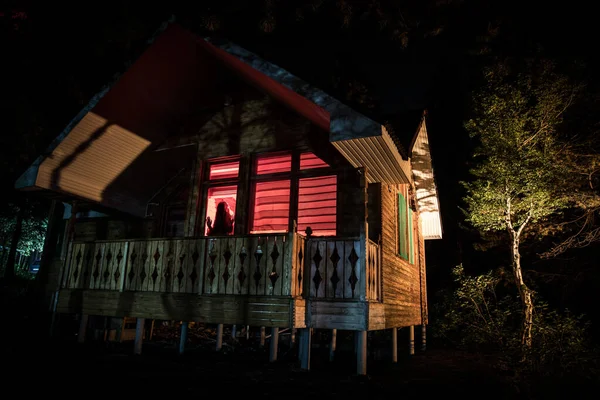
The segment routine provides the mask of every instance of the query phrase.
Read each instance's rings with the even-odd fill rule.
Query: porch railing
[[[333,299],[364,299],[374,301],[381,300],[381,265],[379,245],[367,240],[364,250],[358,238],[307,238],[296,233],[279,234],[219,237],[120,240],[87,242],[75,242],[71,244],[62,287],[68,289],[78,289],[208,294],[296,296]]]
[[[356,238],[310,238],[306,244],[306,253],[305,268],[309,273],[307,285],[309,297],[313,298],[336,299],[363,299],[375,301],[381,300],[381,259],[378,245],[371,241],[367,241],[366,248],[362,248],[360,239]]]
[[[62,286],[71,289],[85,289],[210,294],[269,295],[279,296],[296,295],[298,275],[304,268],[298,261],[298,246],[303,246],[304,239],[299,234],[271,234],[263,236],[245,236],[130,240],[85,242],[74,242],[71,247],[66,279]]]

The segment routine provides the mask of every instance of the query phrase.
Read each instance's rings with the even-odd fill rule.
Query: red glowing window
[[[336,236],[336,211],[337,189],[337,180],[336,176],[323,176],[325,177],[305,178],[299,180],[298,205],[298,232],[303,233],[308,226],[310,226],[314,235],[325,236]]]
[[[214,164],[210,165],[209,178],[211,180],[218,179],[233,178],[237,178],[239,173],[239,161],[234,161],[236,162],[231,162]]]
[[[289,213],[290,195],[290,180],[276,180],[278,181],[257,182],[255,188],[255,192],[253,221],[251,233],[267,233],[286,232],[288,229]]]
[[[259,175],[276,173],[285,172],[290,172],[291,170],[292,157],[291,154],[287,154],[283,155],[275,155],[259,156],[257,159],[257,174]]]
[[[233,233],[236,206],[237,190],[237,185],[232,185],[228,186],[220,186],[208,188],[206,209],[206,216],[205,235],[210,236],[232,235]]]
[[[302,153],[300,156],[300,170],[310,169],[317,168],[329,167],[329,165],[312,153]]]

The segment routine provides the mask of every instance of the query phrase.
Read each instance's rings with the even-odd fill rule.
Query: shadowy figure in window
[[[233,224],[234,222],[231,216],[229,206],[225,201],[221,201],[217,206],[214,224],[209,215],[206,220],[208,231],[207,236],[216,236],[231,235],[233,231]]]

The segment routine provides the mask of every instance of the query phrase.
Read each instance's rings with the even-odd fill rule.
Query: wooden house
[[[82,332],[88,315],[137,318],[140,333],[146,318],[272,328],[275,360],[278,328],[298,329],[302,367],[309,368],[311,329],[348,330],[357,332],[357,372],[366,373],[366,332],[390,328],[395,345],[397,327],[424,327],[428,322],[424,241],[441,238],[441,225],[424,112],[420,112],[407,131],[391,134],[381,125],[284,70],[231,43],[195,35],[171,22],[163,27],[132,66],[91,100],[49,147],[16,182],[16,188],[55,198],[57,207],[66,202],[67,227],[46,247],[53,301],[54,312],[82,314]],[[141,333],[136,339],[136,351],[141,351]]]

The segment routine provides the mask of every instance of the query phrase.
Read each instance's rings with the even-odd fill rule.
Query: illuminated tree
[[[600,203],[592,187],[586,185],[586,179],[596,179],[591,172],[597,169],[598,157],[586,157],[572,139],[576,135],[566,135],[560,131],[566,111],[573,105],[580,88],[558,73],[549,62],[527,63],[524,73],[514,73],[509,63],[501,63],[485,70],[485,84],[473,97],[472,116],[464,126],[478,143],[475,153],[476,166],[470,171],[474,179],[465,184],[466,219],[481,232],[506,232],[509,238],[512,270],[521,301],[523,313],[521,344],[532,347],[533,292],[524,280],[521,262],[521,246],[523,241],[538,239],[556,232],[560,225],[559,219],[565,210],[590,210]]]

